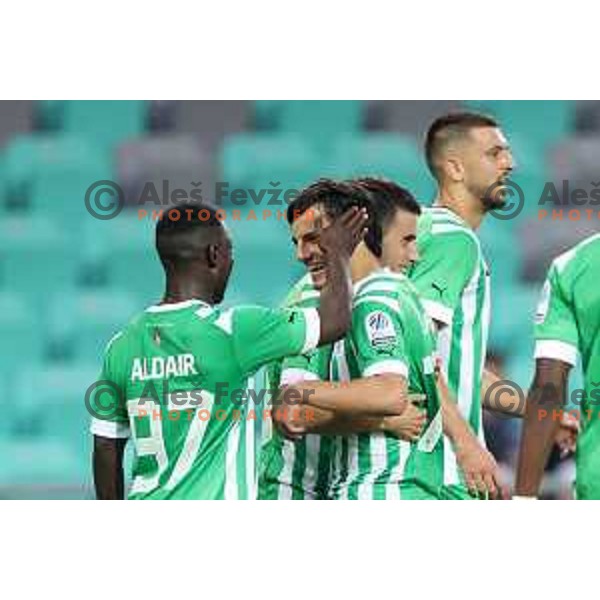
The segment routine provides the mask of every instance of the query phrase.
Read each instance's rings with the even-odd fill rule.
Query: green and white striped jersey
[[[597,282],[600,271],[600,235],[596,234],[555,259],[550,268],[535,316],[535,358],[547,358],[559,360],[574,366],[580,354],[584,374],[585,392],[578,400],[582,430],[577,440],[576,461],[576,498],[581,499],[600,499],[600,287]]]
[[[338,436],[334,464],[334,474],[331,496],[336,499],[398,499],[416,497],[413,490],[418,489],[436,498],[443,483],[443,453],[442,418],[434,371],[434,342],[432,324],[426,315],[415,288],[404,275],[381,270],[356,283],[353,304],[352,327],[345,339],[336,343],[333,360],[336,378],[343,381],[387,373],[396,373],[408,378],[409,392],[426,394],[427,422],[421,437],[417,443],[404,442],[389,434],[380,432]]]
[[[105,382],[103,395],[100,384],[89,405],[93,415],[91,430],[94,435],[112,438],[133,438],[135,449],[132,486],[129,495],[130,499],[244,499],[255,497],[254,436],[256,412],[264,409],[264,399],[248,382],[260,367],[274,360],[309,351],[317,346],[320,328],[318,312],[314,309],[273,310],[251,306],[222,310],[197,300],[191,300],[180,303],[152,306],[136,318],[108,344],[101,379]],[[112,390],[108,404],[105,397],[106,389]]]
[[[437,348],[450,389],[457,400],[460,411],[482,443],[485,443],[482,419],[481,390],[482,376],[486,353],[490,316],[490,283],[489,270],[483,256],[479,240],[468,224],[452,211],[441,207],[433,207],[424,210],[419,220],[417,242],[420,256],[408,275],[420,294],[426,310],[431,318],[445,325],[439,332]],[[445,443],[445,485],[462,484],[454,452],[447,437]]]
[[[293,441],[287,439],[274,429],[264,445],[261,454],[259,477],[259,499],[292,499],[296,500],[325,499],[328,494],[333,437],[309,434],[299,440]],[[273,388],[299,381],[328,380],[332,347],[328,344],[306,353],[271,364],[268,369],[269,387]],[[283,305],[289,308],[315,308],[318,303],[319,293],[312,285],[309,275],[305,275],[292,289]]]

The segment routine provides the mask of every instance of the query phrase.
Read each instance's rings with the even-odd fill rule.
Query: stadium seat
[[[277,131],[283,133],[296,133],[316,141],[327,142],[331,137],[339,134],[356,132],[361,129],[363,121],[363,103],[359,101],[327,101],[311,100],[307,101],[290,100],[286,101],[258,101],[255,105],[255,120],[258,129]]]
[[[383,131],[413,135],[421,147],[422,146],[426,132],[433,120],[449,112],[455,112],[460,110],[460,101],[444,101],[440,100],[430,101],[419,100],[415,101],[386,101],[366,101],[366,130]]]
[[[0,357],[0,378],[4,382],[20,368],[24,366],[38,363],[44,358],[44,337],[43,333],[44,313],[36,309],[29,300],[28,296],[9,290],[0,292]]]
[[[570,134],[574,129],[574,103],[570,101],[533,101],[529,100],[507,101],[466,101],[468,107],[485,112],[496,118],[502,128],[508,135],[517,134],[525,136],[532,143],[537,145],[542,151]]]
[[[85,192],[94,181],[112,178],[112,167],[110,157],[105,151],[79,136],[24,135],[16,138],[7,146],[4,161],[4,209],[10,211],[36,213],[47,215],[56,214],[62,217],[77,220],[85,217]]]
[[[278,305],[285,297],[289,288],[302,274],[303,268],[295,258],[287,221],[274,218],[263,219],[257,213],[257,220],[246,220],[247,213],[242,213],[242,220],[227,222],[232,235],[234,247],[234,266],[226,299],[228,303],[233,304],[237,302],[250,303],[257,303],[270,306]],[[266,269],[269,275],[267,284],[263,275]]]
[[[48,299],[48,336],[54,348],[70,347],[74,359],[95,361],[99,364],[107,343],[138,311],[144,308],[137,305],[134,295],[121,290],[85,291],[65,288]]]
[[[280,184],[276,187],[282,190],[301,187],[320,176],[322,169],[322,162],[318,151],[302,137],[297,135],[259,134],[261,135],[241,134],[226,139],[223,146],[220,163],[223,182],[227,182],[229,192],[237,188],[251,188],[257,190],[272,188],[271,182]],[[273,197],[265,192],[267,199]],[[230,199],[228,194],[224,200]]]
[[[492,316],[490,330],[490,345],[496,350],[508,355],[516,353],[522,354],[522,345],[526,345],[525,351],[529,352],[532,338],[533,320],[541,288],[537,285],[516,284],[498,278],[492,281]]]
[[[92,275],[91,288],[95,285],[104,285],[114,289],[120,289],[134,296],[139,304],[146,305],[154,302],[163,294],[164,278],[159,260],[155,251],[154,230],[157,223],[148,216],[139,218],[137,211],[124,211],[111,221],[86,220],[83,227],[84,239],[81,250],[81,260],[88,274]]]
[[[39,131],[52,132],[57,132],[63,129],[64,122],[64,115],[66,106],[69,101],[63,100],[46,100],[42,101],[38,101],[34,103],[33,117],[35,129]]]
[[[408,188],[421,202],[429,204],[434,193],[434,183],[413,137],[382,133],[358,136],[350,135],[338,137],[333,146],[332,153],[325,164],[324,173],[334,177],[352,177],[364,175],[387,177]]]
[[[63,128],[65,132],[89,137],[96,143],[105,145],[109,147],[126,139],[139,136],[145,131],[149,122],[149,104],[145,101],[93,101],[87,100],[85,101],[67,101],[64,110],[64,121]]]
[[[5,100],[0,103],[0,147],[4,147],[7,142],[16,135],[23,134],[31,131],[33,124],[33,120],[32,116],[33,110],[33,102],[29,101],[11,101]]]
[[[126,142],[119,147],[117,154],[117,165],[119,182],[124,190],[127,202],[136,208],[159,209],[167,206],[158,206],[150,201],[154,196],[145,196],[144,187],[148,182],[152,183],[161,202],[163,198],[163,181],[168,181],[168,194],[177,188],[184,189],[189,196],[195,188],[200,190],[204,199],[212,199],[216,174],[216,166],[213,154],[201,141],[198,136],[174,133],[142,138]],[[193,182],[202,182],[200,187],[193,186]],[[170,202],[170,195],[166,196],[165,201]]]
[[[245,130],[251,117],[251,103],[247,101],[239,101],[230,100],[226,101],[178,101],[174,107],[174,129],[180,133],[195,134],[211,154],[218,148],[225,136],[239,133]]]
[[[52,290],[76,281],[79,270],[79,259],[77,251],[77,241],[72,230],[59,221],[55,221],[41,217],[7,217],[0,221],[0,238],[2,242],[0,249],[0,288],[7,290],[28,294],[37,310],[41,310],[47,294]]]

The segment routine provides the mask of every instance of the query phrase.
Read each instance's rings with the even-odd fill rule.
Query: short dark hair
[[[376,257],[381,257],[382,253],[383,236],[398,210],[403,210],[416,215],[421,215],[421,206],[408,190],[389,180],[370,177],[354,179],[351,183],[367,190],[371,196],[374,215],[373,225],[369,229],[364,239],[366,246]]]
[[[217,215],[217,208],[206,202],[183,203],[168,209],[157,222],[155,232],[156,248],[163,266],[172,268],[198,258],[198,250],[200,246],[215,243],[223,232],[224,227]]]
[[[296,198],[289,204],[286,215],[288,223],[292,224],[295,219],[314,206],[322,205],[326,215],[333,220],[353,206],[367,209],[370,217],[372,213],[372,203],[368,192],[364,189],[345,182],[322,178],[302,190]]]
[[[433,176],[438,179],[438,172],[436,162],[442,152],[451,140],[467,135],[472,128],[491,127],[498,127],[497,122],[491,117],[483,114],[471,112],[460,112],[456,113],[450,113],[437,118],[430,126],[427,132],[425,140],[425,155],[428,166]]]

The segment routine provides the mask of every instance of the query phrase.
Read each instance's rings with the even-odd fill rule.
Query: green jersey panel
[[[199,301],[192,301],[151,307],[131,323],[107,348],[102,377],[112,382],[119,391],[113,410],[102,409],[107,404],[97,397],[92,400],[92,433],[105,437],[133,437],[135,452],[132,487],[128,496],[133,499],[197,499],[248,498],[254,495],[254,426],[261,399],[249,381],[259,366],[275,359],[308,351],[319,342],[319,315],[314,309],[272,310],[259,307],[239,307],[224,311]]]
[[[279,431],[272,431],[271,436],[266,442],[261,453],[259,484],[259,499],[300,500],[327,498],[333,443],[333,437],[309,434],[299,440],[293,441],[286,439]],[[328,380],[329,376],[332,347],[328,345],[317,348],[310,352],[289,357],[270,366],[269,370],[270,384],[273,388],[300,381],[317,380]],[[308,308],[315,307],[318,303],[319,293],[313,287],[308,274],[296,284],[286,299],[286,307]]]
[[[581,499],[600,499],[600,288],[597,277],[600,270],[600,235],[594,235],[554,260],[550,268],[536,312],[535,323],[535,358],[550,358],[574,365],[580,355],[584,376],[585,393],[580,408],[582,429],[577,442],[576,457],[576,498]]]
[[[338,499],[396,499],[410,496],[409,490],[420,488],[437,497],[443,482],[443,451],[441,409],[435,380],[433,357],[434,346],[431,323],[427,317],[414,287],[406,277],[386,271],[379,271],[364,279],[355,286],[351,331],[343,341],[337,343],[334,353],[337,379],[348,380],[388,373],[396,373],[407,378],[410,392],[426,394],[427,422],[420,440],[414,443],[402,441],[387,433],[363,433],[338,438],[331,496]]]
[[[437,335],[437,349],[448,384],[462,414],[482,443],[485,444],[482,419],[481,389],[483,368],[486,354],[490,315],[490,282],[489,273],[477,236],[463,220],[450,210],[436,207],[424,210],[419,220],[417,243],[420,256],[410,273],[410,278],[421,296],[429,317],[443,324]],[[450,485],[462,484],[462,480],[451,444],[445,439],[445,484]]]

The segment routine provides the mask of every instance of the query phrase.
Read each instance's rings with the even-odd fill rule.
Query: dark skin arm
[[[355,248],[364,236],[366,223],[368,218],[366,210],[352,207],[328,227],[319,229],[319,244],[324,254],[324,260],[328,274],[326,283],[320,293],[320,301],[318,309],[320,320],[320,336],[319,345],[336,341],[344,336],[351,323],[352,286],[351,282],[349,261]]]
[[[560,418],[556,417],[564,407],[566,396],[566,388],[571,365],[555,359],[537,359],[536,364],[536,372],[528,395],[516,477],[515,496],[537,496],[541,484],[545,468],[560,425]]]
[[[102,437],[95,435],[94,438],[93,461],[93,472],[97,499],[102,500],[120,500],[124,499],[124,490],[123,457],[127,439],[115,439]]]

